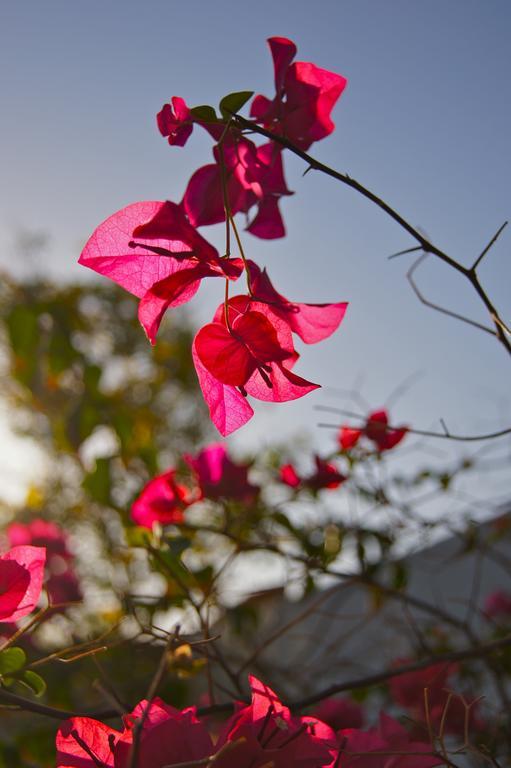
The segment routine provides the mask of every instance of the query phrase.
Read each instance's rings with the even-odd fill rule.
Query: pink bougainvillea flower
[[[323,700],[315,709],[313,713],[315,717],[328,725],[335,731],[342,729],[361,728],[364,724],[365,717],[363,708],[358,703],[347,697],[337,697]]]
[[[196,336],[196,349],[202,363],[213,376],[223,384],[243,387],[256,370],[267,384],[270,363],[282,362],[289,357],[288,351],[281,348],[274,328],[264,315],[255,311],[249,311],[236,317],[233,321],[230,329],[220,323],[211,323],[203,327]]]
[[[423,693],[424,689],[428,688],[428,701],[431,706],[441,703],[445,698],[444,688],[448,687],[450,678],[457,672],[457,664],[435,664],[423,669],[399,675],[390,679],[389,686],[392,698],[398,704],[408,709],[418,706],[422,708],[424,699]],[[397,667],[407,663],[411,663],[411,659],[397,659],[393,664]]]
[[[197,354],[194,341],[192,348],[192,357],[202,392],[209,409],[211,418],[218,430],[223,436],[227,436],[241,427],[251,419],[254,413],[252,408],[243,395],[234,387],[222,385],[202,364]]]
[[[430,744],[423,741],[415,740],[399,722],[385,714],[381,713],[378,727],[363,731],[356,729],[341,730],[339,734],[342,744],[341,758],[339,768],[432,768],[443,764],[443,758],[434,755]]]
[[[293,488],[297,488],[301,485],[302,481],[295,468],[292,464],[287,464],[280,467],[279,474],[281,482],[288,486]]]
[[[184,146],[192,132],[194,123],[200,125],[212,136],[215,141],[219,141],[224,131],[225,127],[224,123],[218,119],[210,121],[203,119],[197,117],[187,105],[184,99],[173,95],[170,102],[165,104],[157,116],[157,122],[158,128],[163,137],[167,137],[169,145],[180,146]]]
[[[28,544],[46,549],[46,572],[45,585],[52,604],[58,604],[78,601],[83,598],[78,579],[73,568],[73,556],[68,545],[68,536],[60,527],[53,522],[37,518],[28,523],[13,523],[7,527],[7,536],[11,546]]]
[[[184,99],[180,97],[175,96],[171,98],[171,103],[165,104],[157,116],[157,121],[158,127],[162,136],[167,137],[169,144],[183,147],[186,143],[193,130],[193,116]]]
[[[338,440],[341,450],[347,451],[357,445],[359,440],[363,433],[363,430],[361,429],[352,428],[347,426],[342,426],[340,430]]]
[[[139,318],[152,344],[163,316],[167,308],[178,306],[190,300],[196,293],[203,277],[218,276],[236,280],[242,270],[242,261],[235,259],[221,259],[213,246],[204,239],[190,223],[181,207],[171,202],[146,201],[132,204],[113,215],[99,226],[88,241],[79,259],[80,263],[113,280],[140,299]]]
[[[342,426],[339,433],[338,440],[340,448],[345,451],[349,450],[358,444],[360,438],[364,436],[375,444],[379,452],[390,450],[400,443],[407,433],[409,428],[405,426],[394,428],[389,428],[388,423],[388,413],[384,410],[379,410],[371,413],[367,418],[366,424],[362,428],[358,429],[347,426]]]
[[[178,763],[203,760],[213,752],[213,746],[205,726],[197,719],[194,707],[180,711],[156,698],[149,702],[141,701],[130,715],[126,716],[124,730],[120,732],[92,719],[79,717],[68,720],[60,728],[56,736],[57,758],[57,768],[128,768],[130,764],[134,725],[143,718],[143,727],[140,740],[137,764],[137,768],[161,768]]]
[[[486,597],[483,610],[484,614],[489,618],[503,620],[511,620],[511,593],[501,590],[495,590]]]
[[[384,409],[370,414],[366,423],[364,430],[366,437],[374,442],[380,451],[390,450],[402,441],[409,429],[404,426],[393,429],[388,429],[388,414]]]
[[[233,499],[249,503],[256,499],[260,491],[259,487],[251,484],[248,480],[248,473],[250,465],[235,463],[228,455],[224,443],[215,443],[206,447],[195,456],[186,455],[185,459],[194,472],[203,496],[212,500],[217,500],[222,498]]]
[[[171,469],[153,478],[147,483],[131,507],[131,517],[136,524],[143,527],[151,528],[155,522],[165,525],[178,524],[183,522],[183,510],[198,498],[193,498],[188,489],[176,481],[175,470]]]
[[[274,64],[276,95],[273,100],[261,95],[256,96],[252,102],[250,114],[256,120],[275,133],[285,137],[298,147],[304,150],[308,149],[312,143],[328,136],[336,128],[329,115],[348,82],[344,77],[306,62],[293,62],[297,50],[293,41],[280,37],[271,37],[268,41]]]
[[[219,736],[217,747],[219,749],[228,742],[238,742],[237,746],[214,762],[220,768],[236,768],[247,765],[256,768],[267,766],[274,768],[320,768],[331,764],[336,754],[337,741],[334,732],[325,724],[313,717],[294,717],[281,703],[273,691],[254,677],[249,677],[252,693],[251,705],[240,708],[227,722]]]
[[[304,482],[312,490],[317,491],[323,489],[336,489],[348,478],[340,473],[336,466],[331,463],[325,461],[318,456],[315,456],[315,461],[316,467],[314,473],[307,477]]]
[[[235,132],[230,132],[225,139],[221,149],[217,146],[214,150],[215,163],[206,165],[200,168],[192,175],[184,195],[182,204],[193,226],[200,226],[218,223],[225,220],[224,197],[222,177],[225,175],[226,192],[231,213],[243,212],[248,214],[253,206],[257,206],[257,213],[246,229],[254,235],[264,239],[273,239],[285,236],[285,229],[277,202],[282,196],[292,194],[287,187],[284,176],[281,151],[272,143],[258,147],[251,141]],[[223,172],[221,164],[226,165]]]
[[[214,755],[217,768],[237,768],[245,765],[260,768],[270,765],[274,768],[322,768],[332,764],[338,749],[338,741],[332,729],[314,717],[294,717],[271,690],[254,678],[250,678],[252,701],[250,706],[240,706],[236,714],[228,720],[214,745],[204,723],[199,720],[193,707],[180,711],[158,699],[140,702],[130,715],[124,716],[124,731],[114,730],[100,722],[86,717],[75,717],[62,724],[56,736],[57,756],[57,768],[129,768],[136,724],[142,721],[143,725],[138,745],[137,768],[164,768],[177,764],[205,761]]]
[[[449,696],[449,690],[452,690],[452,678],[458,672],[458,665],[453,663],[449,664],[433,664],[425,669],[400,675],[391,679],[389,685],[391,694],[395,702],[407,710],[418,723],[424,723],[428,721],[438,729],[444,721],[444,728],[446,732],[459,734],[463,733],[467,716],[467,710],[460,695]],[[468,718],[469,724],[472,730],[481,730],[482,723],[477,704],[470,706]],[[426,688],[428,692],[428,716],[426,718],[424,692]],[[410,663],[410,659],[398,659],[394,664]]]
[[[245,400],[247,395],[269,402],[281,402],[296,399],[319,387],[295,375],[290,369],[298,358],[292,342],[289,326],[276,315],[267,305],[252,301],[249,296],[236,296],[229,301],[229,329],[226,323],[223,303],[218,309],[213,322],[201,329],[195,337],[192,353],[200,385],[214,423],[224,436],[246,423],[254,413]]]
[[[137,766],[141,768],[164,768],[175,764],[205,760],[215,751],[206,727],[197,719],[194,706],[180,711],[156,698],[150,702],[144,701],[139,703],[130,716],[125,718],[126,728],[115,748],[115,768],[129,768],[133,741],[133,726],[143,718],[143,728],[139,746]]]
[[[283,483],[293,488],[304,487],[315,493],[323,489],[336,489],[348,479],[342,474],[341,474],[335,465],[320,458],[319,456],[315,455],[315,471],[311,474],[301,478],[292,464],[283,465],[280,470],[280,478]]]
[[[60,726],[56,738],[57,760],[56,764],[57,768],[115,768],[114,761],[114,751],[117,743],[122,734],[118,731],[110,728],[102,723],[87,717],[77,717],[68,720]]]
[[[12,522],[7,528],[7,537],[11,546],[15,546],[28,544],[46,548],[48,558],[52,555],[57,555],[67,560],[71,560],[73,556],[70,551],[68,545],[68,536],[57,524],[51,521],[47,521],[40,518],[37,518],[27,523]]]
[[[327,338],[338,328],[344,317],[348,304],[344,302],[329,304],[308,304],[291,302],[275,290],[265,269],[261,270],[252,260],[249,265],[251,290],[254,299],[268,304],[274,312],[288,324],[292,331],[298,335],[304,342],[310,344],[319,342]]]
[[[42,588],[46,555],[46,550],[42,547],[22,545],[14,547],[0,557],[0,622],[16,622],[34,610],[39,599]]]

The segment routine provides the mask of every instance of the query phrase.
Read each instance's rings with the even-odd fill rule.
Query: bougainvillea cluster
[[[377,727],[364,730],[359,727],[334,728],[316,717],[293,715],[268,686],[252,676],[249,681],[252,695],[250,704],[238,703],[236,712],[226,721],[216,739],[212,738],[205,722],[198,717],[194,707],[180,711],[158,699],[140,702],[131,714],[125,716],[123,730],[117,730],[91,718],[77,717],[64,722],[57,735],[57,768],[131,768],[133,749],[137,749],[137,767],[142,768],[169,768],[174,765],[214,765],[220,768],[343,768],[354,766],[361,768],[432,768],[443,763],[426,739],[416,739],[395,719],[382,713]],[[136,736],[137,726],[141,733]]]
[[[298,399],[320,386],[297,375],[293,370],[299,356],[294,344],[294,333],[306,344],[319,342],[332,334],[343,320],[347,303],[305,304],[288,300],[274,288],[266,271],[245,255],[235,218],[239,212],[250,218],[246,230],[254,236],[265,239],[283,238],[285,229],[279,206],[281,197],[290,195],[284,176],[282,145],[273,140],[257,146],[236,118],[236,113],[253,95],[251,91],[227,95],[220,103],[220,115],[211,107],[189,108],[183,98],[174,96],[157,115],[157,126],[170,145],[184,147],[196,124],[205,129],[213,141],[213,163],[202,166],[191,176],[180,203],[147,201],[131,204],[104,221],[89,239],[79,259],[82,264],[114,280],[140,299],[139,318],[151,343],[155,343],[159,325],[167,309],[184,304],[194,296],[204,278],[219,277],[225,281],[225,297],[211,321],[199,330],[193,343],[192,355],[199,382],[213,421],[222,435],[228,435],[246,423],[254,414],[248,396],[273,403]],[[334,131],[331,113],[346,84],[346,78],[307,62],[295,62],[296,46],[287,38],[269,38],[275,76],[275,96],[271,99],[261,95],[254,96],[249,111],[255,125],[259,125],[305,150]],[[226,221],[225,250],[222,254],[198,232],[197,228]],[[240,279],[243,272],[246,280],[246,293],[229,298],[229,284]],[[231,257],[231,240],[235,237],[239,256]]]

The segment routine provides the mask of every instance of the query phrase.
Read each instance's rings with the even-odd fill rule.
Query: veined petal
[[[86,244],[79,259],[79,263],[111,279],[140,299],[153,284],[173,273],[189,266],[186,262],[186,255],[192,251],[192,247],[179,239],[172,241],[168,239],[151,237],[146,243],[152,248],[176,254],[176,258],[143,248],[144,239],[140,237],[139,245],[135,245],[133,231],[143,223],[148,224],[166,203],[159,201],[145,201],[130,205],[109,217],[96,229]]]
[[[188,219],[182,207],[170,201],[165,201],[148,222],[138,225],[133,231],[133,237],[152,240],[156,239],[168,241],[167,248],[177,254],[180,250],[190,251],[197,260],[202,261],[218,260],[218,252],[192,225]]]
[[[279,363],[272,363],[271,367],[271,371],[268,375],[272,385],[271,389],[264,381],[257,370],[255,371],[245,385],[247,393],[260,400],[270,402],[283,402],[297,399],[320,387],[320,385],[310,382],[298,376]]]
[[[179,306],[193,298],[199,288],[201,279],[205,276],[203,265],[196,265],[187,269],[183,269],[156,283],[148,290],[139,303],[138,312],[139,321],[144,329],[151,344],[156,344],[156,336],[163,316],[168,308]]]
[[[122,733],[112,729],[100,722],[86,717],[77,717],[66,721],[60,727],[56,737],[57,759],[57,768],[97,768],[98,765],[102,765],[106,768],[114,768],[114,758],[112,750]]]
[[[293,305],[297,310],[286,314],[287,320],[292,330],[306,343],[310,344],[319,342],[329,337],[338,328],[344,317],[348,306],[348,302],[341,302],[329,304],[310,304],[298,303]]]
[[[42,587],[46,557],[46,548],[28,545],[20,545],[12,548],[0,558],[0,621],[14,622],[27,615],[34,610],[39,599]]]

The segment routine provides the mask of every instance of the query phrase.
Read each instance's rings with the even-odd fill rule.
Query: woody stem
[[[482,286],[476,270],[480,260],[487,250],[487,248],[471,267],[466,267],[454,259],[427,239],[422,233],[381,198],[347,174],[338,171],[317,160],[306,152],[297,147],[289,140],[270,131],[254,122],[236,114],[235,119],[239,126],[257,133],[286,148],[306,162],[310,169],[319,171],[350,187],[381,209],[415,239],[424,253],[431,254],[462,275],[468,280],[489,314],[495,329],[495,336],[511,356],[511,341],[508,337],[507,329],[493,303]]]

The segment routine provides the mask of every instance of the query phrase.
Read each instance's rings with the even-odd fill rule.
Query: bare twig
[[[507,225],[509,221],[505,221],[499,228],[495,234],[477,258],[471,268],[472,271],[475,272],[480,263],[490,249],[495,243]]]
[[[438,312],[446,315],[477,328],[493,336],[497,336],[497,331],[467,317],[437,304],[427,299],[418,287],[414,279],[414,273],[425,260],[429,254],[423,253],[412,265],[406,274],[406,277],[415,294],[421,303],[430,308]]]

